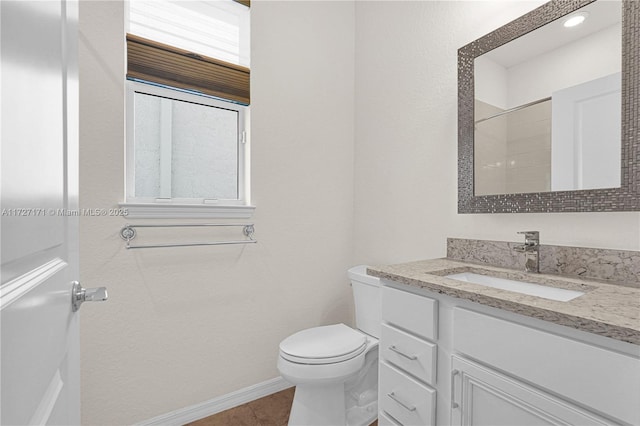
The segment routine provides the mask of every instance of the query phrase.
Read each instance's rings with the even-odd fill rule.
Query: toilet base
[[[295,393],[288,424],[290,426],[316,426],[339,425],[346,425],[345,412],[344,383],[317,385],[301,384],[296,386]]]
[[[288,424],[290,426],[369,426],[377,417],[378,376],[377,366],[378,354],[376,345],[367,353],[365,365],[360,371],[345,381],[326,383],[303,383],[297,384]]]
[[[346,426],[367,426],[374,422],[377,418],[378,414],[378,406],[377,400],[372,402],[365,406],[354,406],[348,409],[347,411]]]
[[[296,387],[294,399],[296,401],[292,406],[288,426],[327,426],[331,425],[362,426],[369,426],[377,417],[377,399],[364,406],[355,405],[345,410],[344,386],[340,384],[330,386],[324,386],[320,388],[316,386],[300,385]]]

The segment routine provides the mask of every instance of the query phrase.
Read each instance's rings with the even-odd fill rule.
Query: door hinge
[[[242,131],[240,136],[240,140],[242,144],[246,144],[247,138],[246,131]]]

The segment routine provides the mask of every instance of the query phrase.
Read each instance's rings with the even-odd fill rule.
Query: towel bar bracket
[[[243,228],[243,234],[249,238],[252,239],[255,229],[253,224],[249,224],[251,225],[245,225]]]
[[[124,240],[128,242],[136,237],[137,234],[134,228],[127,225],[127,226],[123,227],[120,232],[120,237]]]

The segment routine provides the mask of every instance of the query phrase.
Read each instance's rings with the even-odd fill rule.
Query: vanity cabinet
[[[640,425],[640,347],[475,303],[383,280],[382,295],[382,331],[380,340],[379,415],[381,425],[489,425],[493,426],[536,425]]]

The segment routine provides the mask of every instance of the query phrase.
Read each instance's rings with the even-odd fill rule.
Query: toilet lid
[[[294,362],[310,364],[324,364],[338,362],[353,358],[364,351],[367,340],[365,335],[343,324],[316,327],[300,331],[283,340],[280,344],[280,353],[284,358]]]

